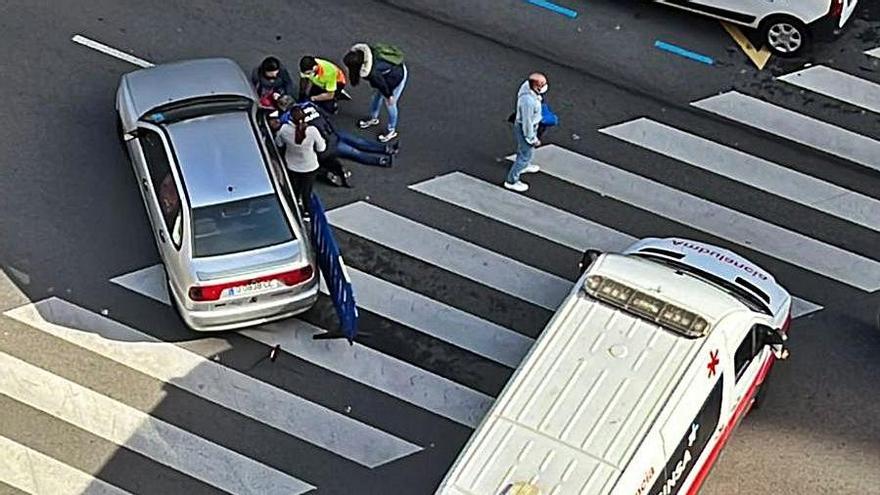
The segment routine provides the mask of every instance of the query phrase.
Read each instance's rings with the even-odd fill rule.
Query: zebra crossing
[[[354,486],[381,485],[381,473],[407,462],[439,479],[500,390],[489,393],[467,379],[452,379],[443,369],[457,366],[462,356],[487,362],[509,375],[531,347],[534,338],[499,322],[498,313],[474,314],[448,300],[427,296],[419,280],[406,287],[366,270],[364,260],[347,258],[360,309],[381,321],[442,344],[451,352],[424,358],[443,362],[429,366],[397,357],[365,341],[350,346],[342,341],[312,339],[327,330],[302,319],[291,319],[235,332],[235,337],[268,348],[280,345],[281,352],[337,383],[349,384],[365,395],[412,418],[410,427],[398,428],[381,412],[357,415],[286,383],[274,382],[157,336],[147,321],[135,326],[55,296],[7,311],[5,315],[43,335],[203,401],[204,407],[226,411],[266,428],[271,436],[297,439],[332,464],[320,473],[270,463],[212,436],[193,431],[0,350],[0,394],[215,489],[232,494],[303,493],[322,489],[323,483],[356,471]],[[880,254],[869,256],[832,241],[794,230],[784,218],[762,219],[737,209],[736,198],[720,203],[562,146],[546,145],[536,151],[534,161],[541,166],[544,179],[673,223],[679,236],[721,241],[732,248],[759,252],[771,263],[761,263],[772,273],[797,271],[820,281],[833,280],[856,292],[880,290]],[[469,285],[504,295],[545,321],[573,286],[575,274],[567,278],[513,256],[503,241],[490,246],[418,219],[413,211],[359,201],[330,210],[327,216],[336,229],[403,258],[431,265]],[[635,148],[673,160],[680,167],[697,169],[837,220],[870,237],[880,234],[880,198],[807,174],[788,163],[771,161],[762,151],[730,146],[669,122],[640,116],[598,130],[622,148]],[[427,208],[440,203],[481,221],[515,230],[517,236],[577,255],[582,249],[621,250],[639,238],[628,226],[573,213],[552,198],[518,194],[464,171],[454,171],[409,185],[409,191]],[[880,140],[739,92],[731,91],[690,103],[695,109],[797,145],[819,155],[832,155],[857,167],[880,171]],[[0,433],[0,482],[26,493],[67,494],[123,494],[132,492]],[[779,82],[880,114],[878,84],[826,66],[816,66],[778,78]],[[161,265],[153,265],[114,277],[111,284],[171,309]],[[791,286],[795,319],[820,311],[829,302]],[[429,493],[434,486],[412,487],[414,493]],[[880,47],[865,54],[880,57]]]

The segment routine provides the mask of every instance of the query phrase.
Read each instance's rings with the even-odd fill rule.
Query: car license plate
[[[279,284],[278,280],[272,279],[274,280],[261,281],[239,286],[230,287],[224,291],[224,295],[232,297],[249,295],[262,292],[268,290],[277,288]]]

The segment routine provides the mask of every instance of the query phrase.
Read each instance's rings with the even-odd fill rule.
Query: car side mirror
[[[763,325],[758,327],[760,331],[759,338],[759,342],[762,346],[767,345],[771,347],[771,350],[778,359],[783,360],[789,356],[789,351],[785,343],[787,342],[788,338],[782,329],[778,329]]]
[[[579,275],[581,275],[586,272],[589,267],[596,261],[601,254],[601,251],[593,249],[587,249],[583,254],[581,260],[578,265]]]

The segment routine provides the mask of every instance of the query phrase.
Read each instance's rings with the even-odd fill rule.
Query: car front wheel
[[[786,16],[775,16],[768,19],[762,23],[761,31],[761,38],[764,43],[773,54],[784,57],[794,57],[800,55],[809,46],[810,42],[808,27],[798,20],[794,18]]]

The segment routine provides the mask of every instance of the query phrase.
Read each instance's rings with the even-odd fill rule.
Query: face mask
[[[545,83],[544,86],[543,86],[537,90],[537,93],[542,95],[546,93],[547,92],[549,87],[549,83]]]

